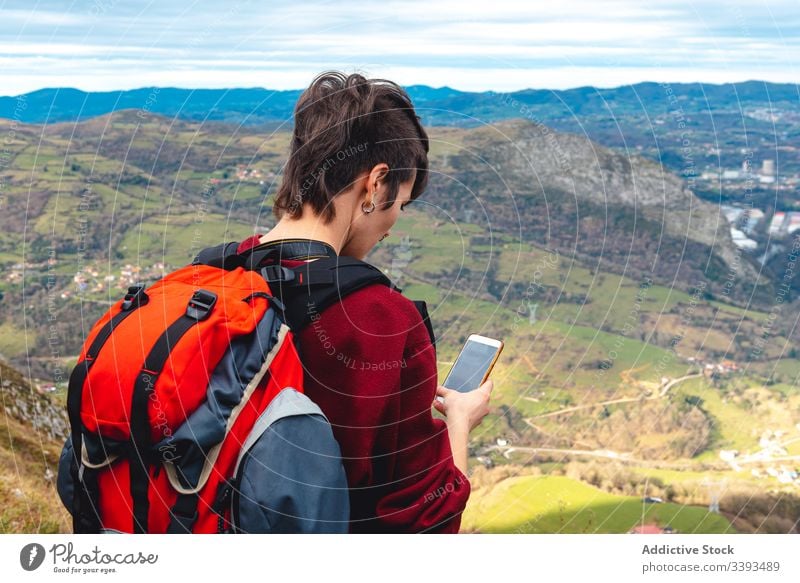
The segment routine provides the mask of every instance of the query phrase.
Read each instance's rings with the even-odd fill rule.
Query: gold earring
[[[375,207],[375,205],[374,201],[371,201],[371,206],[368,211],[363,204],[365,203],[362,203],[361,207],[363,212],[366,214],[368,214],[374,211]]]

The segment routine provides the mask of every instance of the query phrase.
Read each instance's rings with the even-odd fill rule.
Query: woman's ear
[[[372,200],[377,204],[381,201],[381,199],[375,200],[375,196],[380,193],[381,187],[389,171],[389,166],[385,163],[380,163],[374,166],[369,175],[366,188],[367,199],[365,201],[368,206]]]

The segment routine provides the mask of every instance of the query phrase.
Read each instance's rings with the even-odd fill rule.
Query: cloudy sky
[[[450,0],[316,1],[150,0],[0,0],[0,95],[13,95],[45,87],[73,87],[93,91],[159,86],[198,88],[234,87],[303,88],[320,71],[331,68],[392,79],[404,85],[423,84],[469,90],[506,91],[527,88],[566,88],[587,85],[610,87],[645,81],[697,81],[713,83],[754,79],[797,83],[800,79],[800,0],[669,0],[547,0],[474,2]]]

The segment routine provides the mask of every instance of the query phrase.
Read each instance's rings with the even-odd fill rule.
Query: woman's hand
[[[441,385],[437,386],[436,394],[444,399],[444,403],[434,398],[433,406],[447,418],[447,424],[464,425],[470,433],[483,419],[489,413],[489,400],[493,385],[493,381],[489,379],[476,389],[465,393],[447,388]]]
[[[469,434],[482,420],[489,413],[489,399],[493,386],[493,381],[489,379],[475,390],[465,393],[449,389],[441,385],[437,386],[436,392],[437,396],[443,398],[444,402],[434,399],[433,406],[445,416],[454,464],[465,476],[468,471],[468,448]]]

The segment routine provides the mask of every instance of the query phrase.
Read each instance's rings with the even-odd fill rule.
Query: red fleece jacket
[[[469,479],[454,465],[446,424],[432,415],[432,405],[438,380],[435,349],[420,315],[413,303],[401,294],[378,283],[359,290],[321,312],[318,319],[300,332],[299,340],[305,372],[305,392],[322,410],[329,420],[341,449],[350,491],[351,513],[350,532],[458,532],[463,511],[470,493]],[[244,240],[239,247],[240,253],[258,244],[258,235]],[[301,265],[301,260],[282,260],[286,267]]]

